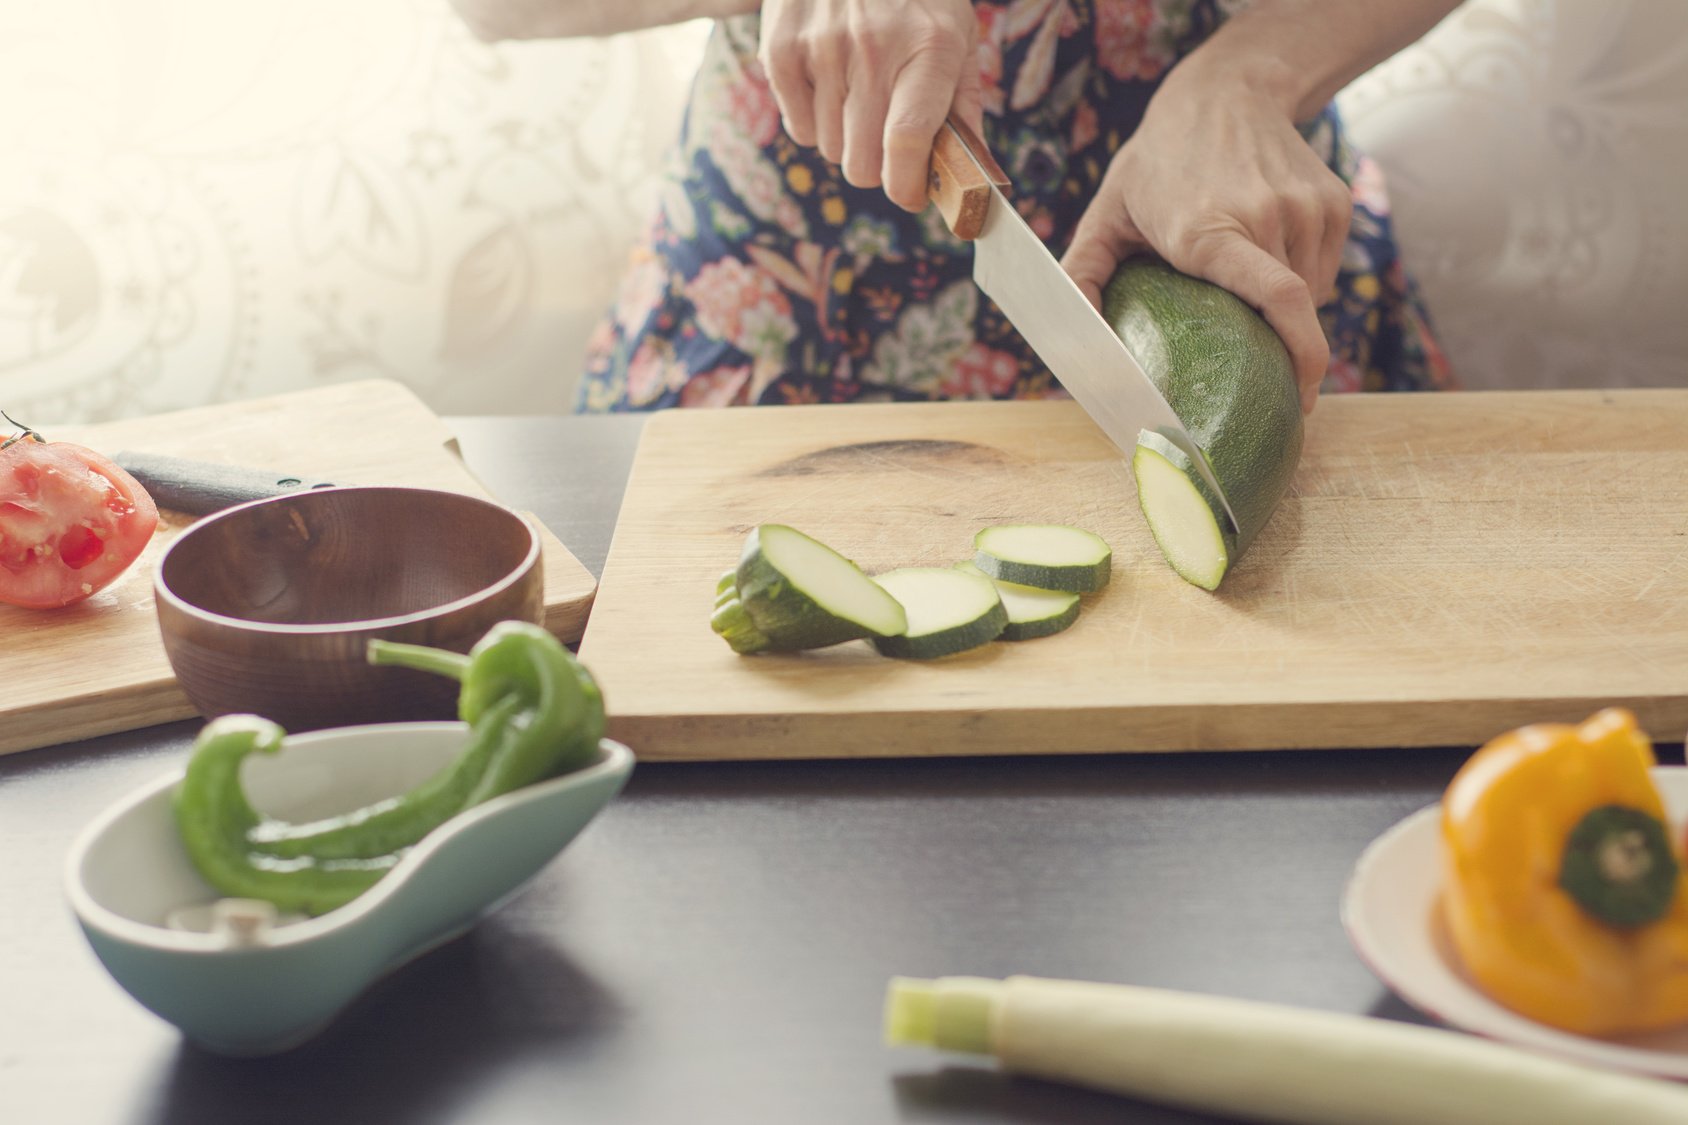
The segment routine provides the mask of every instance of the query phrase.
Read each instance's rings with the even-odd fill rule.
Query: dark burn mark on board
[[[1005,464],[1008,460],[1003,453],[991,447],[963,441],[916,439],[897,439],[862,442],[819,449],[759,470],[755,475],[759,477],[783,477],[812,475],[843,470],[958,467]]]

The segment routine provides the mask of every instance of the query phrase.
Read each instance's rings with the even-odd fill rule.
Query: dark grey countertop
[[[539,1122],[869,1125],[879,1122],[1190,1122],[1210,1119],[998,1074],[987,1064],[881,1047],[878,1014],[889,976],[1030,973],[1171,987],[1411,1020],[1418,1018],[1372,976],[1349,947],[1337,913],[1345,878],[1364,845],[1403,816],[1436,800],[1467,750],[1347,751],[841,762],[641,764],[620,799],[525,892],[463,937],[389,975],[316,1040],[285,1056],[238,1062],[203,1053],[132,1001],[105,973],[80,936],[60,891],[62,859],[74,834],[104,806],[180,761],[198,724],[182,723],[0,758],[0,1122],[19,1125],[263,1122]],[[595,574],[603,566],[640,418],[452,418],[470,467],[507,503],[534,511]]]

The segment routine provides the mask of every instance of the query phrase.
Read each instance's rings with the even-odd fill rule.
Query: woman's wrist
[[[1201,100],[1238,98],[1265,104],[1282,113],[1286,120],[1298,123],[1317,116],[1331,96],[1323,92],[1327,84],[1309,61],[1298,60],[1272,49],[1271,45],[1239,35],[1225,34],[1232,29],[1225,27],[1179,62],[1168,74],[1162,86],[1181,96],[1194,96]]]
[[[1348,82],[1425,33],[1456,5],[1456,0],[1262,0],[1231,18],[1173,69],[1166,82],[1201,83],[1203,94],[1222,93],[1249,96],[1280,108],[1294,124],[1314,119]]]

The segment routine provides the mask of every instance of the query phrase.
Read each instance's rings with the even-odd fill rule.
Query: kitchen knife
[[[1202,453],[1161,393],[1117,335],[1005,197],[1008,181],[978,136],[965,125],[951,119],[940,130],[932,153],[929,194],[952,231],[974,246],[973,280],[999,307],[1064,388],[1118,448],[1130,458],[1142,430],[1158,432],[1185,453],[1222,505],[1233,530],[1238,526],[1225,494]]]
[[[159,507],[194,515],[204,515],[243,503],[308,489],[334,487],[334,482],[307,479],[267,470],[185,459],[144,452],[119,451],[111,459],[137,479]]]

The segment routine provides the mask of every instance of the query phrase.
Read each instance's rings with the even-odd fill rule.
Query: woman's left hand
[[[1333,290],[1352,215],[1352,196],[1343,181],[1326,167],[1295,128],[1292,109],[1238,77],[1201,68],[1194,56],[1169,74],[1133,136],[1116,153],[1098,191],[1078,225],[1062,264],[1094,304],[1120,261],[1134,251],[1149,247],[1177,269],[1223,286],[1259,310],[1283,340],[1294,363],[1304,411],[1311,411],[1331,355],[1315,309]]]

